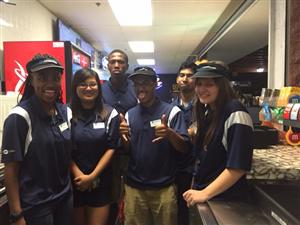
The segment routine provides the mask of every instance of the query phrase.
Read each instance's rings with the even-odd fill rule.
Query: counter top
[[[266,149],[255,149],[253,153],[253,157],[252,168],[250,172],[248,173],[247,178],[250,179],[256,179],[279,180],[300,180],[300,147],[291,146],[285,145],[277,145],[275,146],[271,146]]]

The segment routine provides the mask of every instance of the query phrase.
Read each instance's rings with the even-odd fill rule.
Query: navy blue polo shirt
[[[211,142],[206,146],[202,148],[202,143],[204,135],[207,130],[210,121],[203,121],[205,127],[202,133],[196,142],[194,149],[196,156],[199,160],[198,168],[196,172],[195,183],[196,189],[203,189],[216,179],[221,174],[225,168],[239,169],[249,171],[251,168],[253,149],[252,145],[253,129],[252,119],[240,102],[236,100],[233,100],[225,105],[225,107],[221,113],[221,117],[218,123]],[[240,191],[244,190],[246,184],[245,175],[241,179],[230,188],[218,196],[216,197],[229,197],[238,195]]]
[[[162,115],[165,114],[168,121],[168,126],[183,137],[187,143],[189,140],[186,128],[182,113],[178,107],[169,104],[156,99],[155,103],[150,107],[145,107],[140,104],[128,111],[125,116],[130,128],[131,150],[131,155],[129,163],[126,183],[133,187],[142,189],[153,188],[160,188],[165,187],[173,183],[176,170],[177,170],[177,164],[176,151],[169,141],[165,138],[158,143],[152,143],[152,140],[156,138],[155,133],[154,126],[160,123]]]
[[[104,102],[109,105],[116,109],[119,113],[125,114],[129,109],[133,107],[137,104],[137,100],[134,88],[133,83],[131,80],[125,79],[123,84],[121,88],[119,89],[114,88],[110,80],[103,83],[101,87],[102,88],[103,98]]]
[[[37,209],[39,213],[42,207],[45,211],[48,207],[52,207],[54,202],[67,194],[71,193],[71,184],[69,174],[69,167],[71,159],[71,140],[70,123],[71,111],[64,105],[60,103],[55,103],[57,114],[53,117],[47,115],[37,97],[34,96],[20,103],[12,109],[4,124],[2,147],[2,163],[16,161],[20,162],[19,182],[21,206],[24,211]]]
[[[181,110],[183,113],[184,119],[187,126],[187,128],[189,128],[193,121],[192,119],[193,107],[192,101],[190,101],[186,107],[182,104],[181,103],[181,99],[177,97],[177,98],[174,99],[171,104],[175,106],[178,106]]]
[[[104,109],[108,112],[106,118],[100,118],[98,114],[93,110],[86,110],[77,120],[72,122],[73,153],[72,151],[73,160],[76,164],[83,173],[88,174],[94,170],[98,163],[100,159],[105,153],[109,149],[116,150],[119,138],[118,132],[119,128],[119,117],[117,111],[108,105],[104,105]],[[105,186],[110,185],[111,169],[109,165],[100,175],[100,186],[104,187]]]
[[[171,104],[180,108],[183,113],[183,115],[187,130],[189,128],[193,121],[192,119],[193,107],[192,101],[185,107],[182,103],[180,98],[177,97],[177,98],[173,100]],[[184,156],[181,156],[181,158],[178,163],[178,171],[181,172],[186,172],[191,173],[193,172],[194,164],[194,158],[193,153],[192,151],[188,151]]]

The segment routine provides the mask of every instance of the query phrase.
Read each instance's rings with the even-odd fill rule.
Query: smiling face
[[[35,94],[40,100],[43,104],[48,105],[52,105],[60,94],[61,90],[61,76],[62,78],[61,70],[50,68],[52,69],[47,69],[41,70],[37,72],[33,72],[31,75],[32,77],[31,84],[34,90]]]
[[[155,88],[157,84],[154,80],[148,77],[141,75],[137,75],[133,80],[134,85],[136,94],[138,99],[143,106],[149,107],[154,103],[155,99]]]
[[[77,85],[76,90],[77,95],[80,100],[83,107],[84,108],[92,108],[95,104],[95,102],[97,98],[99,93],[99,88],[96,79],[93,77],[89,77],[83,82],[81,82]]]
[[[215,103],[219,94],[219,88],[216,84],[215,80],[211,78],[197,78],[195,82],[195,91],[197,96],[199,100],[202,104],[207,104],[212,108],[216,107],[215,106]]]

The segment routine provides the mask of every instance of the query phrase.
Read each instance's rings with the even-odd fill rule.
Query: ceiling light
[[[9,23],[3,19],[1,17],[0,19],[0,26],[11,27],[13,27],[13,24]]]
[[[264,68],[262,67],[260,67],[256,69],[256,73],[257,72],[259,73],[264,72]]]
[[[154,52],[154,45],[153,41],[130,41],[128,42],[131,49],[134,53],[150,53]]]
[[[116,18],[121,26],[151,26],[152,24],[152,11],[151,0],[125,0],[127,1],[121,0],[108,0],[108,1],[113,12]]]
[[[137,59],[138,64],[141,65],[155,65],[155,60],[153,59]]]

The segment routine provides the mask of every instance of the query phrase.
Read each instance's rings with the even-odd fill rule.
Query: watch
[[[10,214],[9,217],[9,222],[11,223],[15,223],[16,222],[23,217],[23,211],[22,211],[18,213],[14,213],[16,212]]]

